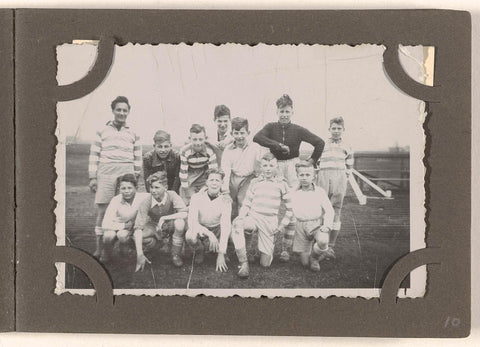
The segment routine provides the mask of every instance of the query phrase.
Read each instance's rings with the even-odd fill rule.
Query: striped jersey
[[[180,176],[181,187],[187,188],[194,183],[201,183],[203,184],[206,179],[205,174],[208,169],[217,169],[218,167],[216,156],[212,148],[208,146],[204,146],[203,150],[198,152],[194,151],[191,144],[188,144],[182,148],[180,152],[180,159],[181,161],[179,178]]]
[[[284,201],[286,209],[285,215],[280,224],[285,227],[292,220],[293,216],[291,201],[288,183],[282,178],[278,177],[274,177],[271,179],[267,179],[262,175],[252,180],[246,195],[242,208],[248,209],[260,214],[268,216],[274,216],[279,214],[279,209],[282,201]]]
[[[139,175],[141,171],[142,163],[142,148],[139,140],[139,136],[134,133],[128,126],[124,125],[118,130],[111,120],[101,129],[96,132],[96,138],[92,144],[90,149],[89,164],[89,178],[96,178],[99,163],[132,163],[134,166],[134,172]]]
[[[342,141],[342,139],[336,140],[330,138],[326,143],[322,154],[317,166],[321,169],[336,169],[340,170],[351,169],[353,166],[354,161],[353,152],[350,146],[349,146]]]

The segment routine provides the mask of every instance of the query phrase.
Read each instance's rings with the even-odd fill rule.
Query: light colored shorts
[[[293,242],[293,252],[298,252],[302,253],[306,252],[310,252],[317,233],[322,231],[319,230],[323,223],[323,219],[322,218],[313,220],[305,221],[301,221],[297,220],[295,226],[295,234]]]
[[[267,255],[273,256],[274,248],[274,241],[275,231],[278,226],[278,218],[276,215],[272,216],[268,216],[260,214],[250,210],[245,218],[246,219],[245,224],[252,224],[256,226],[258,233],[258,250],[263,253]]]
[[[297,157],[298,158],[294,158],[286,160],[278,160],[278,172],[279,176],[281,176],[285,178],[291,188],[295,188],[298,186],[299,182],[297,176],[295,165],[299,162],[299,158]]]
[[[118,177],[128,173],[134,174],[134,167],[132,163],[100,163],[98,167],[97,174],[97,190],[95,196],[95,204],[108,204],[113,197],[115,196],[117,179]]]

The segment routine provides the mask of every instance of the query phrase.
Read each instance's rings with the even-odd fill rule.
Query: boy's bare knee
[[[121,243],[125,243],[129,240],[130,236],[130,232],[127,230],[119,230],[117,233],[117,237]]]
[[[112,230],[105,230],[103,234],[103,242],[106,243],[111,243],[115,240],[116,236],[116,232]]]
[[[190,229],[186,232],[185,237],[185,239],[188,244],[192,246],[196,244],[197,242],[197,233],[191,229]]]
[[[184,231],[185,227],[185,220],[183,219],[175,219],[174,221],[174,225],[175,229],[180,231]]]

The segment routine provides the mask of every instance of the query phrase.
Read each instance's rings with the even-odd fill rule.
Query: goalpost
[[[360,205],[365,205],[367,201],[367,198],[375,198],[373,197],[368,197],[364,195],[359,186],[354,176],[356,176],[374,189],[381,194],[383,198],[392,199],[392,194],[390,190],[384,190],[370,180],[355,169],[352,169],[352,173],[349,177],[348,180],[357,198]]]

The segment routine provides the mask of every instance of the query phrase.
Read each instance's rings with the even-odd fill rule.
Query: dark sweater
[[[286,160],[299,157],[299,148],[302,141],[304,141],[315,147],[311,157],[316,164],[322,153],[325,143],[322,139],[305,128],[295,124],[291,123],[283,125],[278,122],[271,122],[273,123],[268,123],[254,136],[253,141],[262,146],[269,148],[272,154],[279,160]],[[288,146],[290,150],[289,154],[282,153],[280,143]]]

